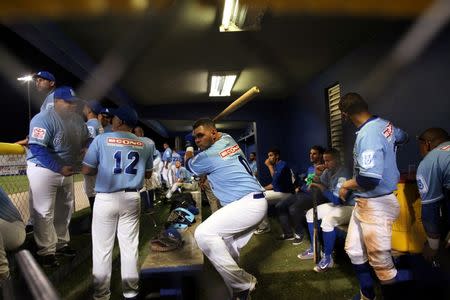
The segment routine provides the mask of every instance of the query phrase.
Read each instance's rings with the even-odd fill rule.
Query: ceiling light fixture
[[[237,77],[237,75],[235,74],[222,75],[218,74],[212,74],[211,76],[210,87],[210,91],[209,96],[212,97],[224,97],[229,96],[231,95],[231,91],[233,87]]]
[[[225,0],[223,12],[222,24],[219,28],[220,32],[235,31],[243,31],[242,27],[245,21],[246,16],[247,12],[247,5],[239,6],[239,0]]]

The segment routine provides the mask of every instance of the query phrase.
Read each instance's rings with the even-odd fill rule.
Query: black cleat
[[[38,261],[41,266],[44,267],[51,268],[60,266],[59,265],[59,263],[56,258],[55,255],[45,255],[43,256],[38,256]]]
[[[76,250],[72,248],[69,246],[63,246],[65,247],[56,250],[56,255],[61,256],[72,257],[76,256]]]

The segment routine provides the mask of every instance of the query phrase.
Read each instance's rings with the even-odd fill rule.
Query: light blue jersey
[[[257,165],[256,161],[249,161],[249,165],[251,170],[252,170],[252,174],[255,175],[257,174]]]
[[[326,168],[320,177],[320,181],[326,188],[325,195],[327,190],[332,193],[335,197],[339,198],[339,191],[343,183],[344,182],[352,177],[350,171],[342,166],[337,169],[332,171]],[[352,193],[346,200],[343,204],[347,206],[352,206],[356,203]]]
[[[109,124],[104,127],[103,128],[103,132],[106,133],[112,132],[112,126],[113,125]]]
[[[183,183],[191,183],[192,181],[192,173],[189,172],[186,168],[182,167],[176,169],[175,176],[177,180],[180,179],[181,179]]]
[[[438,146],[426,155],[420,163],[416,173],[418,187],[422,200],[422,204],[427,204],[436,202],[444,198],[443,188],[450,189],[450,141],[446,141]]]
[[[101,124],[100,123],[98,120],[98,119],[93,118],[95,119],[89,119],[86,123],[87,128],[89,133],[89,137],[93,139],[94,138],[98,135],[102,133],[103,133]]]
[[[155,148],[154,157],[155,157],[154,160],[159,159],[157,158],[161,159],[161,155],[160,151]]]
[[[21,215],[17,209],[8,196],[0,186],[0,219],[4,220],[8,222],[22,221]]]
[[[89,167],[98,169],[95,187],[95,191],[99,193],[111,193],[127,189],[134,189],[139,190],[142,188],[146,171],[151,171],[153,167],[153,161],[154,145],[148,143],[129,132],[118,131],[118,132],[105,133],[97,136],[91,144],[85,156],[83,163]]]
[[[175,151],[173,151],[172,154],[171,160],[174,164],[177,160],[178,161],[182,162],[183,160],[183,159],[180,154],[179,154]]]
[[[145,142],[152,146],[154,150],[153,152],[153,156],[152,157],[153,161],[159,157],[160,157],[160,153],[156,148],[155,144],[153,140],[147,137],[140,137],[140,139],[141,139]]]
[[[162,161],[164,162],[168,161],[166,162],[171,162],[172,156],[172,151],[169,147],[165,149],[162,156]]]
[[[253,192],[262,192],[264,190],[253,175],[246,159],[242,151],[232,137],[227,134],[222,133],[222,137],[209,148],[200,153],[186,163],[187,169],[197,176],[206,175],[213,191],[214,195],[219,199],[222,206],[238,200],[247,195]]]
[[[88,139],[88,131],[85,123],[81,117],[75,113],[67,113],[62,117],[53,109],[41,111],[30,121],[29,144],[36,144],[46,147],[50,153],[60,165],[65,165],[74,167],[78,169],[81,164],[81,149],[85,146]],[[36,164],[40,164],[39,160],[29,151],[27,153],[27,160]]]
[[[373,198],[389,194],[396,190],[399,179],[399,171],[397,167],[395,149],[397,144],[402,142],[407,139],[407,134],[403,131],[393,126],[393,124],[381,118],[375,117],[361,126],[358,131],[353,151],[354,163],[354,178],[358,175],[373,178],[380,179],[379,184],[373,189],[368,191],[362,190],[355,191],[356,197],[369,198]]]
[[[41,112],[48,109],[54,109],[54,91],[51,91],[46,97],[42,105],[41,106],[40,110]]]

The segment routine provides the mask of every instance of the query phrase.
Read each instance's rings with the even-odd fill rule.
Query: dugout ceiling
[[[218,32],[222,15],[223,1],[108,1],[80,0],[75,7],[71,1],[57,1],[59,6],[50,6],[50,1],[41,1],[38,8],[19,0],[14,7],[1,3],[3,24],[45,54],[61,67],[85,83],[77,90],[88,98],[107,97],[116,101],[129,101],[141,107],[168,104],[225,101],[231,102],[253,86],[258,86],[262,92],[253,101],[262,101],[282,99],[294,94],[302,86],[357,47],[388,32],[394,28],[406,28],[430,1],[393,1],[367,1],[366,5],[361,5],[361,1],[335,1],[276,1],[277,5],[267,6],[270,1],[247,1],[253,3],[260,29],[255,31],[231,32]],[[237,71],[239,75],[230,97],[211,99],[208,95],[208,74],[219,71]],[[146,3],[157,3],[156,8],[136,9]],[[33,18],[24,17],[28,9]]]

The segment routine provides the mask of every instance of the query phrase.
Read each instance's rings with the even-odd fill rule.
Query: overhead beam
[[[175,0],[80,0],[76,1],[70,0],[42,0],[38,1],[20,0],[13,1],[0,1],[0,17],[3,21],[8,20],[43,18],[79,17],[92,15],[115,14],[125,14],[138,13],[150,9],[155,11],[167,8],[173,4]],[[242,4],[247,4],[254,7],[268,8],[276,13],[297,14],[330,15],[371,16],[400,17],[413,17],[417,16],[433,3],[433,0],[322,0],[278,0],[274,1],[260,0],[240,0]],[[222,2],[215,0],[196,0],[204,5],[215,6]]]

